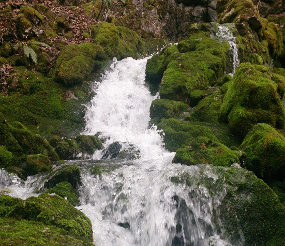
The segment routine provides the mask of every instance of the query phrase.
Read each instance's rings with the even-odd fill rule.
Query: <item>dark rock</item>
[[[108,147],[103,153],[102,159],[106,159],[108,158],[112,159],[118,157],[119,154],[122,147],[122,146],[119,142],[115,142],[111,144]]]
[[[128,222],[124,222],[122,223],[118,223],[119,226],[125,228],[126,229],[130,229],[130,224]]]

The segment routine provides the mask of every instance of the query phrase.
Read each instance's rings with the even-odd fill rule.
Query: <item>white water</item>
[[[164,149],[162,137],[155,127],[148,128],[150,104],[154,98],[145,86],[145,70],[147,59],[137,60],[128,58],[121,61],[114,61],[110,70],[106,71],[100,83],[96,83],[94,87],[96,95],[87,110],[86,117],[86,129],[84,133],[93,135],[99,132],[108,140],[105,144],[105,148],[111,143],[117,141],[134,145],[138,147],[141,157],[128,165],[120,167],[114,171],[96,177],[86,172],[82,175],[83,183],[81,190],[81,204],[79,208],[91,219],[94,233],[94,241],[97,246],[151,246],[180,245],[202,246],[211,245],[231,245],[220,238],[212,220],[213,209],[217,207],[220,199],[224,196],[224,192],[217,192],[216,197],[211,197],[207,189],[200,186],[192,189],[183,185],[174,185],[169,179],[186,170],[198,174],[196,167],[189,167],[171,164],[174,154],[169,152]],[[183,209],[178,207],[177,200],[172,198],[176,195],[184,202],[189,211],[185,213]],[[176,233],[176,223],[182,224],[182,229]],[[94,154],[94,159],[100,159],[101,153]],[[193,194],[190,199],[189,194],[190,190]],[[125,228],[119,224],[124,222]],[[174,239],[176,234],[176,244]]]
[[[34,196],[38,196],[39,194],[35,192],[35,187],[39,187],[40,184],[42,179],[37,175],[38,176],[29,176],[26,181],[20,179],[17,175],[9,173],[5,170],[4,169],[0,169],[0,195],[3,194],[7,194],[11,196],[16,197],[23,199],[27,199],[29,197]]]
[[[221,41],[226,41],[229,43],[233,61],[233,69],[230,75],[233,76],[240,63],[238,54],[238,50],[237,46],[236,39],[231,30],[225,25],[219,25],[218,30],[216,34],[217,38]]]

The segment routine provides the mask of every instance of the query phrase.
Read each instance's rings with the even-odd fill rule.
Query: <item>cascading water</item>
[[[137,147],[140,152],[140,156],[137,160],[129,161],[110,172],[95,176],[86,171],[82,174],[83,184],[80,191],[81,197],[81,204],[80,209],[92,220],[95,244],[99,246],[126,246],[130,245],[147,246],[171,246],[187,245],[191,246],[224,245],[231,245],[223,237],[223,231],[221,226],[213,216],[214,211],[219,205],[221,200],[225,195],[225,190],[218,191],[211,196],[209,190],[200,185],[188,187],[171,182],[172,177],[187,172],[197,178],[201,175],[199,166],[191,167],[171,164],[174,154],[165,150],[161,133],[154,127],[148,128],[150,103],[155,99],[150,93],[145,85],[145,70],[147,59],[135,60],[130,57],[121,61],[114,61],[110,69],[106,71],[100,83],[96,84],[94,88],[96,95],[87,110],[86,117],[86,129],[84,133],[93,135],[100,131],[101,136],[107,139],[105,143],[106,148],[113,142],[119,141],[126,149],[130,144]],[[94,154],[94,159],[102,158],[102,152]],[[212,173],[208,171],[203,174],[215,179]]]
[[[86,128],[84,134],[93,135],[99,133],[105,141],[104,146],[105,150],[96,152],[91,160],[81,163],[82,171],[82,185],[80,189],[80,196],[81,204],[78,208],[88,216],[92,223],[94,235],[94,243],[98,246],[218,246],[245,245],[241,229],[236,225],[235,232],[227,232],[220,217],[220,207],[227,193],[227,187],[223,182],[225,177],[220,175],[215,168],[207,165],[187,166],[171,163],[174,155],[164,149],[162,133],[153,126],[149,127],[151,102],[157,97],[151,95],[145,84],[145,69],[148,58],[137,60],[127,58],[121,61],[114,61],[110,68],[105,72],[100,83],[94,83],[95,96],[88,107],[86,114]],[[8,173],[4,170],[0,170],[0,194],[6,193],[10,195],[24,199],[38,195],[35,191],[35,186],[39,191],[42,187],[46,176],[38,176],[30,177],[24,182],[16,176]],[[104,151],[115,142],[119,142],[123,150],[140,152],[135,161],[131,158],[106,160]],[[232,51],[237,55],[236,45],[232,36],[221,27],[217,35],[232,43]],[[98,163],[109,171],[94,175],[89,167],[97,167]],[[187,184],[175,182],[175,177],[180,177],[187,176]],[[234,56],[233,73],[238,65],[238,57]],[[203,182],[212,184],[203,186]]]
[[[238,54],[238,50],[236,41],[236,37],[234,36],[232,31],[225,25],[219,25],[218,28],[217,32],[215,34],[217,38],[221,41],[226,41],[228,42],[230,46],[230,50],[232,55],[232,60],[233,68],[231,73],[229,74],[232,76],[233,76],[240,63]]]

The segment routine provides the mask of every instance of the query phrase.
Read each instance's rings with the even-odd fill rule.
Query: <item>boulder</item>
[[[274,74],[270,68],[263,66],[245,63],[240,65],[233,79],[230,83],[229,87],[223,101],[221,108],[221,120],[228,122],[229,126],[234,134],[242,139],[256,123],[266,123],[277,128],[284,128],[285,110],[282,100],[285,89],[285,78],[279,74]]]
[[[259,177],[267,181],[277,179],[284,180],[285,170],[285,137],[281,134],[276,131],[273,127],[267,124],[263,123],[259,123],[252,128],[246,136],[242,143],[241,148],[244,152],[244,164],[246,168],[252,171]]]
[[[20,227],[15,227],[12,229],[15,233],[9,240],[5,235],[7,232],[7,226],[1,226],[0,233],[1,243],[5,239],[6,241],[11,240],[10,242],[16,240],[20,240],[22,234],[21,229],[23,228],[23,224],[27,224],[28,228],[24,228],[24,232],[29,231],[33,228],[38,232],[38,227],[43,228],[43,224],[47,227],[31,240],[38,240],[38,237],[44,238],[48,235],[44,232],[55,230],[56,234],[62,234],[69,235],[64,239],[71,242],[75,241],[82,243],[77,245],[92,245],[92,228],[90,220],[81,212],[73,207],[70,203],[60,196],[54,195],[43,194],[38,197],[31,197],[24,201],[23,200],[2,195],[0,198],[0,220],[8,222],[8,225],[13,222]],[[25,235],[24,243],[28,239]]]
[[[68,165],[61,167],[61,166],[53,171],[54,172],[51,172],[47,178],[47,180],[44,185],[44,187],[49,188],[51,188],[55,186],[60,183],[65,181],[71,184],[72,188],[76,190],[81,184],[80,169],[77,165],[73,164],[75,165]]]

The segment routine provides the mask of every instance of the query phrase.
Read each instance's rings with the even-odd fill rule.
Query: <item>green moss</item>
[[[262,28],[260,36],[269,43],[268,44],[268,45],[271,52],[274,56],[280,56],[283,48],[283,41],[282,30],[279,26],[279,25],[272,22],[268,22],[268,20],[263,18],[261,19],[262,23]]]
[[[241,146],[245,156],[244,163],[246,167],[250,170],[254,171],[256,175],[262,178],[267,180],[274,179],[280,179],[284,178],[285,166],[285,137],[277,132],[276,130],[269,125],[261,123],[254,126],[245,138]]]
[[[266,67],[246,63],[241,64],[234,77],[225,96],[221,109],[221,119],[222,119],[228,122],[230,127],[235,134],[240,137],[244,137],[254,124],[264,122],[278,128],[283,128],[285,116],[284,106],[281,99],[283,97],[285,80],[283,76],[275,76],[270,69]]]
[[[178,49],[182,53],[176,52],[175,55],[169,56],[163,54],[159,59],[165,59],[160,63],[165,64],[166,69],[163,74],[161,82],[160,92],[161,98],[182,101],[191,105],[197,104],[197,97],[195,97],[195,92],[209,89],[212,86],[216,84],[219,78],[223,76],[226,69],[227,54],[229,49],[228,43],[222,43],[209,37],[209,33],[200,32],[192,36],[178,45]]]
[[[219,115],[219,111],[222,104],[222,98],[223,98],[220,92],[214,92],[214,93],[208,96],[207,96],[199,102],[197,106],[196,105],[188,118],[188,120],[192,121],[210,122],[208,123],[218,122]]]
[[[95,151],[103,148],[103,145],[101,141],[96,136],[78,135],[75,139],[79,146],[80,150],[84,155],[85,153],[90,155],[94,154]]]
[[[164,131],[165,135],[164,140],[166,148],[171,151],[177,151],[175,156],[173,162],[178,163],[189,165],[194,165],[202,163],[207,163],[215,165],[228,166],[234,163],[238,163],[240,154],[239,151],[232,150],[225,145],[221,143],[210,128],[198,122],[185,122],[173,119],[163,119],[157,126]]]
[[[32,22],[32,23],[37,24],[42,23],[44,20],[44,16],[42,15],[35,9],[30,6],[26,5],[23,5],[20,10],[20,12],[24,14],[24,16]]]
[[[0,66],[2,66],[4,64],[8,64],[9,63],[7,59],[3,57],[0,57]]]
[[[55,150],[58,154],[60,158],[60,159],[69,160],[74,159],[80,152],[79,147],[77,143],[74,139],[63,139],[57,136],[51,137],[49,141],[54,148]]]
[[[152,118],[152,122],[156,124],[159,123],[162,118],[177,118],[184,112],[189,110],[189,106],[188,105],[178,101],[176,101],[165,99],[157,99],[152,102],[152,104],[150,110],[150,117]]]
[[[54,194],[56,194],[66,199],[74,206],[78,206],[79,204],[79,196],[77,192],[72,186],[69,182],[64,181],[57,184],[53,187],[45,191],[45,193]]]
[[[81,183],[80,170],[80,168],[76,165],[66,165],[68,166],[61,167],[55,170],[51,173],[50,173],[48,177],[48,181],[45,183],[45,187],[47,188],[51,188],[55,186],[57,184],[65,181],[70,183],[75,190],[78,188]]]
[[[48,156],[41,154],[35,154],[31,155],[27,155],[26,160],[26,165],[25,169],[28,175],[31,175],[36,174],[41,172],[45,172],[51,170],[52,166],[52,162],[50,160]]]
[[[5,146],[0,146],[0,166],[2,167],[6,167],[10,165],[11,163],[12,165],[13,155],[10,151],[9,152]]]
[[[69,202],[62,198],[56,195],[50,196],[52,195],[43,194],[38,197],[31,197],[24,201],[20,199],[14,198],[7,196],[0,196],[0,211],[1,217],[8,218],[14,218],[20,221],[24,222],[23,220],[39,222],[49,226],[54,226],[65,231],[70,235],[77,239],[81,240],[82,242],[87,244],[92,242],[92,229],[90,220],[81,212],[75,209]]]
[[[170,60],[174,59],[175,57],[179,56],[179,52],[177,48],[177,46],[171,46],[166,48],[159,54],[152,56],[152,58],[147,61],[146,70],[146,81],[148,84],[153,95],[154,94],[159,90],[159,85],[163,76],[163,74]]]
[[[144,44],[142,40],[137,33],[125,27],[120,26],[116,26],[111,23],[103,22],[97,26],[92,28],[92,35],[96,43],[103,47],[105,51],[109,58],[116,57],[120,59],[130,56],[133,57],[138,57],[139,54],[144,52]]]
[[[0,218],[0,224],[2,225],[0,231],[0,240],[3,245],[12,245],[35,246],[43,246],[47,245],[62,246],[74,245],[75,246],[92,245],[92,243],[86,243],[81,240],[76,238],[68,233],[66,231],[55,226],[47,225],[43,223],[34,221],[24,220],[18,220],[11,218]]]
[[[74,138],[61,138],[58,136],[54,136],[49,139],[50,144],[54,147],[56,152],[57,152],[61,159],[69,160],[74,159],[76,159],[76,156],[81,153],[84,155],[90,155],[94,154],[95,151],[102,148],[103,146],[101,141],[95,136],[78,135]]]
[[[97,60],[101,61],[104,56],[101,47],[97,45],[90,43],[83,43],[79,44],[75,44],[67,46],[62,50],[57,60],[55,69],[55,73],[56,79],[65,85],[69,86],[80,83],[88,79],[92,76],[92,72],[95,72],[98,67],[99,63],[94,61]]]
[[[6,42],[0,46],[0,55],[6,58],[12,55],[13,55],[14,51],[12,46],[11,43],[7,42]]]

